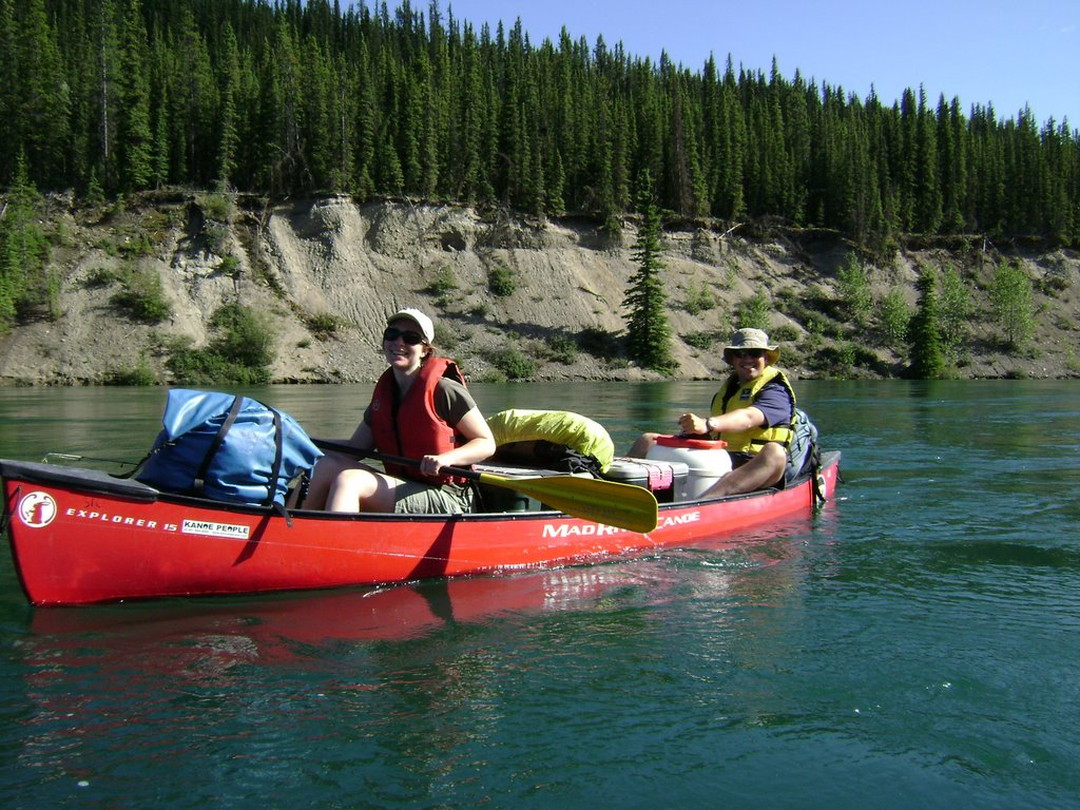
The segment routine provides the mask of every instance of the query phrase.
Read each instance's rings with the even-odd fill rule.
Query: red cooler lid
[[[656,440],[656,444],[667,447],[675,447],[691,449],[696,449],[713,450],[722,449],[727,446],[727,442],[723,440],[714,440],[697,438],[688,436],[666,435],[659,435]]]

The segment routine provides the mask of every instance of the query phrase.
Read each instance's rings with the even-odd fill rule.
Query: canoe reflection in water
[[[681,551],[666,551],[663,560],[651,558],[543,570],[513,575],[424,580],[407,585],[194,600],[187,599],[34,610],[24,650],[27,658],[48,665],[100,663],[102,655],[129,660],[123,664],[176,676],[185,671],[195,678],[245,662],[278,663],[311,659],[312,649],[342,642],[408,641],[447,627],[562,612],[592,610],[613,604],[628,606],[654,605],[695,592],[698,597],[718,596],[727,591],[731,574],[790,561],[801,550],[790,534],[806,531],[806,519],[796,516],[775,525]],[[743,594],[753,600],[775,598],[777,582],[771,583],[768,594]]]
[[[409,585],[244,597],[165,600],[89,607],[34,609],[16,652],[23,660],[26,713],[15,749],[20,766],[45,774],[67,774],[102,786],[108,774],[136,767],[156,769],[178,760],[210,769],[219,783],[258,777],[273,781],[298,745],[353,760],[374,757],[389,747],[427,762],[434,749],[460,750],[463,727],[501,728],[504,705],[546,700],[536,689],[576,690],[605,672],[631,677],[669,656],[682,661],[689,646],[695,663],[716,674],[731,669],[733,658],[763,655],[761,638],[739,639],[762,622],[784,622],[798,614],[806,518],[793,517],[789,522],[698,547],[634,559],[510,575],[427,580]],[[689,615],[713,628],[708,637],[690,641],[682,624]],[[767,626],[759,635],[773,645],[789,635]],[[622,694],[618,676],[600,691]],[[245,753],[221,759],[217,754],[229,750]]]

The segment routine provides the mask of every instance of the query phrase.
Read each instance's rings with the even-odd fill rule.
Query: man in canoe
[[[723,476],[705,493],[704,497],[738,494],[768,487],[784,487],[788,461],[788,450],[793,434],[796,400],[794,392],[787,378],[775,365],[779,357],[779,347],[771,344],[765,331],[754,328],[740,328],[734,332],[728,345],[724,347],[724,359],[732,368],[732,372],[713,398],[710,415],[706,418],[687,412],[679,417],[678,424],[683,435],[706,435],[726,441],[732,461],[732,471]],[[658,434],[646,433],[637,440],[629,452],[630,457],[644,458],[654,445]]]
[[[466,482],[443,473],[444,467],[464,467],[484,460],[496,451],[490,427],[465,386],[463,377],[455,363],[435,355],[433,322],[419,310],[408,308],[389,316],[381,345],[389,367],[380,377],[362,420],[348,443],[361,451],[372,451],[414,460],[415,466],[384,462],[384,473],[335,452],[317,463],[305,508],[320,508],[324,499],[327,510],[345,512],[463,513],[470,510],[472,491]]]

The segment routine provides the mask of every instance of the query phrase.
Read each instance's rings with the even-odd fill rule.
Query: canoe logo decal
[[[563,522],[559,523],[548,523],[543,526],[542,537],[546,539],[586,536],[603,536],[623,533],[628,530],[604,524],[590,523],[573,524]],[[701,514],[699,510],[686,513],[662,517],[656,528],[661,529],[676,525],[697,523],[701,521]]]
[[[185,534],[200,535],[217,537],[247,539],[250,534],[250,527],[245,525],[231,524],[200,520],[184,519],[181,525],[181,532]]]
[[[56,516],[58,511],[56,502],[50,494],[40,491],[35,491],[29,493],[20,500],[18,508],[19,517],[26,526],[33,528],[42,528],[50,524]]]

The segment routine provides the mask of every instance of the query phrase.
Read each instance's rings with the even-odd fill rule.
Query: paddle
[[[559,476],[524,478],[512,478],[465,468],[443,467],[443,473],[502,488],[513,490],[534,498],[548,506],[573,516],[642,533],[654,530],[657,524],[657,502],[654,495],[643,487],[598,479],[570,476]],[[371,450],[361,450],[350,445],[326,440],[312,439],[321,449],[403,465],[420,467],[420,460],[384,454]]]
[[[92,461],[127,466],[136,466],[136,462],[125,460],[113,459],[96,457],[79,455],[50,451],[45,453],[42,459],[42,463],[51,463],[49,459],[58,459],[63,462]]]

